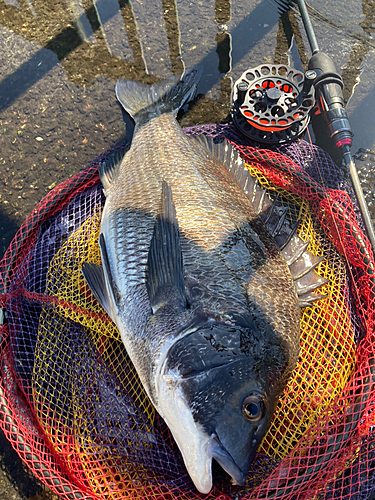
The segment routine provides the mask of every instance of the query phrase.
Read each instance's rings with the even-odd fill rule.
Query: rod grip
[[[343,86],[342,77],[338,75],[333,61],[328,55],[322,52],[318,52],[312,56],[308,64],[308,68],[315,71],[317,76],[314,82],[316,102],[316,107],[313,114],[322,116],[328,128],[328,132],[336,147],[351,146],[353,136],[345,108],[345,103],[342,92]],[[313,125],[315,131],[314,120]]]
[[[315,70],[318,76],[314,84],[314,87],[323,85],[327,86],[327,93],[329,97],[328,107],[332,107],[331,104],[336,103],[344,107],[344,100],[342,92],[343,84],[341,77],[337,73],[335,65],[332,59],[328,55],[323,52],[320,52],[313,55],[310,59],[308,65],[308,69]]]

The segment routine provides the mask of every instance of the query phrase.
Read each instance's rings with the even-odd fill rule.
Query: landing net
[[[186,129],[187,134],[224,135],[237,146],[249,165],[250,170],[273,199],[278,194],[278,204],[288,205],[290,220],[301,220],[298,231],[301,238],[310,241],[309,249],[313,254],[326,256],[316,271],[330,280],[322,291],[328,297],[301,311],[301,353],[295,372],[280,400],[270,428],[259,449],[244,486],[231,486],[229,477],[218,467],[214,469],[214,488],[208,496],[198,495],[187,473],[179,451],[168,429],[149,401],[123,346],[117,329],[93,297],[80,272],[83,262],[100,263],[98,240],[104,198],[97,171],[98,159],[78,174],[52,190],[38,205],[21,227],[0,263],[0,304],[6,311],[7,320],[0,328],[0,425],[14,448],[30,469],[39,479],[64,499],[219,499],[370,498],[375,490],[375,403],[374,261],[371,249],[351,202],[350,190],[340,170],[322,150],[301,140],[273,151],[254,148],[230,126],[208,126]]]

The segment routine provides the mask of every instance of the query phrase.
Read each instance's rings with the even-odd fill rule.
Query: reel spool
[[[231,114],[233,121],[237,127],[244,135],[257,142],[272,144],[278,144],[288,142],[295,139],[304,132],[309,122],[309,114],[315,103],[313,82],[316,77],[315,71],[309,70],[305,73],[284,65],[268,64],[263,64],[255,68],[245,71],[234,85]]]

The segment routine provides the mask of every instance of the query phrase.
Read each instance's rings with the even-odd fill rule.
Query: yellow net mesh
[[[138,488],[133,491],[135,483],[146,484],[152,481],[152,474],[161,474],[134,465],[130,457],[126,458],[126,441],[134,448],[138,447],[151,454],[153,446],[152,429],[157,416],[126,354],[117,329],[92,296],[84,280],[81,270],[83,262],[101,263],[98,242],[102,207],[98,206],[77,231],[71,234],[55,255],[49,266],[46,294],[55,297],[55,306],[45,305],[40,317],[34,367],[32,392],[38,420],[58,454],[63,457],[71,470],[96,494],[108,499],[141,498],[146,489]],[[301,311],[301,349],[299,363],[280,400],[270,428],[262,443],[259,451],[279,460],[287,456],[318,418],[342,392],[354,369],[355,347],[347,302],[347,272],[344,260],[315,225],[307,203],[282,189],[276,189],[253,167],[249,167],[250,171],[271,194],[279,193],[281,202],[289,207],[291,220],[302,219],[298,231],[300,238],[311,241],[309,249],[314,255],[324,255],[325,259],[317,269],[318,274],[330,279],[321,292],[327,294],[327,298]],[[93,424],[100,414],[103,421],[107,421],[105,405],[101,403],[98,371],[105,365],[114,373],[119,384],[128,392],[147,422],[135,434],[130,432],[135,422],[129,422],[129,429],[117,428],[115,420],[108,423],[112,434],[103,441],[100,431]],[[70,320],[80,324],[97,350],[80,359],[71,356],[67,331]],[[119,405],[118,412],[122,411],[117,395],[121,387],[112,386],[113,405]],[[105,362],[101,365],[88,362],[99,355]],[[65,371],[74,366],[70,375]],[[58,349],[62,344],[66,350]],[[125,443],[119,447],[121,440]]]
[[[283,205],[289,207],[290,217],[301,221],[298,230],[299,236],[305,241],[311,241],[308,249],[313,255],[326,257],[317,268],[316,273],[329,280],[328,284],[319,289],[319,293],[327,295],[326,299],[318,302],[312,307],[302,309],[300,319],[301,337],[299,362],[278,404],[270,428],[259,449],[278,459],[283,459],[301,439],[306,430],[311,427],[320,414],[325,413],[332,403],[342,392],[354,370],[356,348],[346,301],[347,270],[345,260],[326,239],[320,227],[314,224],[308,203],[280,188],[276,188],[255,168],[250,166],[249,170],[252,176],[256,176],[262,188],[280,195]]]

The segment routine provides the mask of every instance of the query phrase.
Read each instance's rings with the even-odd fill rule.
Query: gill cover
[[[228,324],[209,320],[177,340],[169,350],[159,377],[158,403],[168,424],[180,448],[190,475],[199,491],[207,493],[212,486],[212,458],[231,476],[233,484],[243,484],[257,449],[269,426],[279,394],[285,382],[284,374],[290,362],[288,348],[277,340],[271,325],[260,330],[255,319],[248,316],[241,326]]]
[[[212,487],[212,459],[216,460],[231,477],[234,484],[243,484],[250,466],[261,440],[269,426],[277,399],[275,395],[280,389],[277,382],[282,376],[289,362],[286,347],[280,344],[271,325],[260,324],[252,315],[237,317],[234,313],[232,322],[225,323],[192,311],[190,319],[176,334],[174,341],[158,363],[159,368],[155,375],[156,385],[155,405],[172,433],[179,447],[189,474],[198,490],[203,493],[208,493]],[[182,318],[189,305],[186,298],[183,270],[183,263],[178,226],[171,190],[167,183],[163,181],[160,213],[156,220],[150,247],[146,270],[146,286],[152,310],[159,324],[167,318],[177,317]]]

